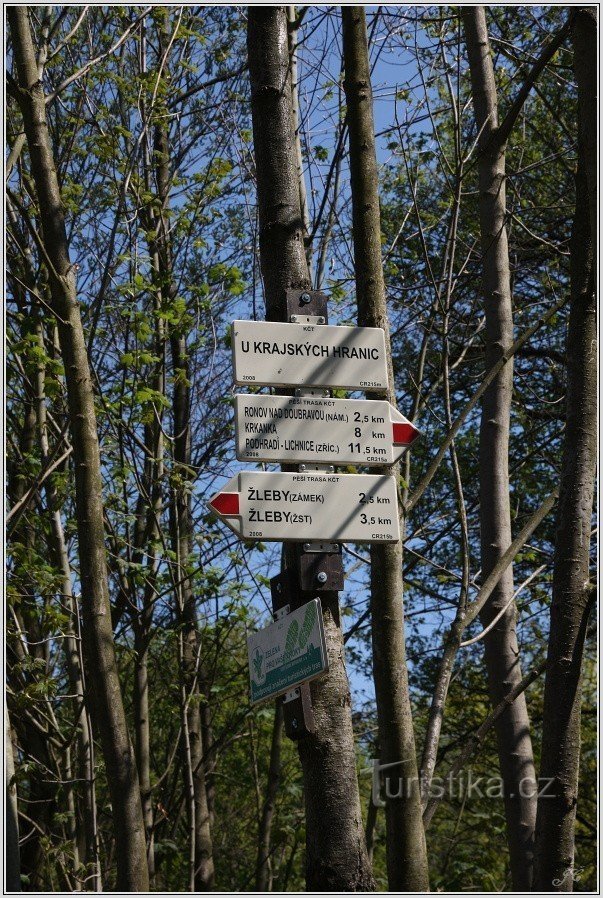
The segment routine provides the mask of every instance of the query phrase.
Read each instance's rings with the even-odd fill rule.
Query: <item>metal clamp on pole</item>
[[[290,289],[286,291],[287,314],[288,320],[292,323],[303,323],[328,324],[328,314],[327,307],[328,299],[327,295],[320,291],[298,290]],[[310,322],[303,320],[309,316],[322,319]]]

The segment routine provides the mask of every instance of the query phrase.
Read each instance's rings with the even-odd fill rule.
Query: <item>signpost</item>
[[[420,432],[386,400],[371,400],[334,399],[325,397],[296,397],[240,394],[235,397],[236,427],[236,452],[238,460],[306,462],[321,463],[376,465],[390,465],[397,461]]]
[[[384,334],[382,328],[347,327],[313,323],[309,324],[237,320],[233,322],[232,339],[233,361],[235,383],[242,385],[304,386],[309,387],[319,386],[368,391],[387,389],[387,370]]]
[[[320,599],[316,598],[261,630],[249,636],[247,640],[252,704],[293,691],[295,687],[316,677],[329,669],[320,603]]]
[[[384,331],[380,328],[331,326],[327,324],[327,297],[319,291],[286,290],[287,322],[233,321],[232,352],[235,384],[300,388],[297,396],[236,395],[236,457],[243,461],[298,463],[298,472],[243,471],[237,474],[206,504],[242,539],[299,543],[286,557],[285,567],[270,582],[275,623],[248,637],[251,697],[254,704],[283,694],[285,729],[289,738],[298,739],[317,731],[308,682],[328,669],[322,614],[322,606],[336,613],[339,592],[343,587],[342,542],[394,542],[400,539],[396,483],[393,475],[335,474],[334,465],[393,465],[420,432],[386,400],[332,399],[328,388],[369,391],[387,389],[388,381]]]
[[[400,538],[395,478],[387,475],[345,475],[323,472],[301,473],[243,471],[235,476],[207,503],[239,537],[267,541],[302,542],[306,541],[355,542],[395,542]]]

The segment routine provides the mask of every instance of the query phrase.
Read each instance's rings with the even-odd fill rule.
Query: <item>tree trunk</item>
[[[47,123],[44,92],[39,79],[26,6],[11,8],[8,12],[15,61],[18,73],[18,101],[22,112],[42,224],[44,256],[49,272],[53,313],[57,316],[60,345],[65,371],[76,480],[76,502],[84,631],[84,646],[89,678],[95,685],[89,692],[101,738],[113,811],[117,860],[117,889],[121,891],[145,891],[149,885],[137,770],[124,712],[113,641],[105,554],[101,472],[93,390],[76,292],[75,273],[70,262],[64,216]]]
[[[134,696],[134,712],[137,766],[139,770],[139,782],[146,841],[150,888],[154,885],[155,870],[153,816],[150,770],[150,745],[148,670],[148,627],[144,625],[136,629],[135,638],[135,664],[133,698]]]
[[[425,891],[429,889],[428,868],[409,689],[405,646],[403,592],[403,548],[402,539],[395,544],[371,544],[371,607],[374,680],[377,706],[381,764],[396,764],[386,776],[397,785],[386,790],[386,827],[388,884],[391,891]],[[342,7],[345,78],[344,85],[347,103],[353,219],[354,257],[359,326],[381,327],[385,331],[389,388],[377,397],[396,403],[381,249],[381,231],[378,182],[365,11],[362,6]],[[399,481],[400,469],[397,465],[375,470],[379,473],[393,474]]]
[[[14,765],[12,735],[6,700],[4,706],[5,728],[5,750],[6,754],[5,761],[5,783],[6,791],[5,796],[6,856],[5,882],[7,891],[21,891],[19,835],[17,797],[16,785],[13,780],[15,771]]]
[[[555,546],[552,598],[544,700],[540,787],[544,792],[538,804],[535,889],[545,891],[573,891],[574,835],[578,789],[580,750],[582,656],[588,615],[593,596],[589,581],[589,555],[597,445],[597,333],[595,284],[596,254],[596,164],[597,25],[595,8],[577,10],[571,27],[579,105],[578,168],[576,176],[576,203],[572,234],[570,268],[571,298],[567,346],[566,423]]]
[[[78,763],[79,775],[83,782],[83,798],[81,810],[84,830],[84,859],[86,864],[91,866],[93,883],[97,884],[100,873],[98,854],[98,846],[95,822],[96,816],[95,776],[92,761],[92,736],[86,711],[84,684],[76,633],[78,611],[71,580],[71,572],[60,512],[56,506],[56,497],[50,481],[46,480],[49,507],[51,514],[52,540],[56,566],[61,572],[62,584],[61,595],[62,601],[69,614],[69,622],[65,628],[64,648],[66,657],[70,691],[76,702],[76,718],[78,730]]]
[[[156,548],[160,541],[160,519],[162,510],[163,444],[162,415],[159,409],[152,423],[145,426],[145,444],[150,454],[145,460],[142,489],[140,499],[140,516],[134,539],[135,549],[133,556],[133,564],[143,564],[145,553],[147,557],[147,573],[142,598],[142,607],[134,612],[133,620],[135,658],[133,692],[136,755],[146,840],[150,887],[154,889],[155,869],[154,820],[151,782],[151,742],[148,674],[149,652],[160,560]],[[160,359],[151,382],[152,388],[163,395],[164,391],[163,356],[163,324],[157,315],[155,321],[156,334],[155,341],[156,354]],[[136,595],[136,586],[132,584],[132,594]],[[154,310],[158,310],[158,299],[154,304]]]
[[[191,492],[187,484],[195,477],[191,465],[191,430],[189,370],[186,336],[174,331],[170,336],[173,382],[172,409],[174,433],[173,446],[172,498],[170,510],[172,550],[176,559],[173,569],[181,638],[183,699],[183,753],[184,769],[189,768],[188,809],[191,837],[194,843],[191,885],[194,891],[209,891],[213,889],[215,874],[212,839],[206,787],[200,704],[199,639],[195,597],[188,571],[193,539],[193,524],[191,510]],[[167,118],[163,115],[155,126],[155,171],[160,212],[157,217],[156,244],[164,304],[168,306],[176,299],[168,216],[170,189],[170,152]],[[168,15],[164,13],[164,20],[159,32],[159,40],[165,60],[165,77],[169,79],[167,56],[169,49]]]
[[[81,855],[88,868],[92,886],[96,890],[100,885],[100,871],[98,853],[98,839],[96,829],[96,801],[94,775],[92,737],[89,718],[85,703],[85,691],[80,649],[77,638],[79,612],[73,590],[70,564],[58,497],[52,479],[47,478],[44,485],[50,519],[51,538],[50,542],[56,568],[61,574],[61,602],[68,615],[63,642],[70,690],[75,706],[78,737],[78,772],[83,784],[83,800],[81,804],[81,816],[76,814],[70,821],[70,826],[75,827],[73,858],[74,872],[78,869]],[[46,463],[50,456],[45,388],[45,364],[40,362],[36,376],[36,392],[35,396],[36,416],[42,464]],[[28,261],[28,269],[24,275],[24,282],[31,287],[32,303],[29,319],[35,323],[35,330],[41,354],[45,354],[44,331],[34,289],[33,269],[29,264],[29,249],[25,241],[22,245],[24,256]],[[67,787],[68,796],[73,800],[73,788]]]
[[[365,835],[368,857],[372,864],[374,853],[375,833],[378,809],[371,796],[369,800],[367,812],[367,817],[365,829]]]
[[[512,301],[506,224],[505,146],[495,139],[498,126],[497,96],[484,7],[464,7],[462,11],[470,69],[475,119],[480,136],[478,144],[479,207],[483,273],[483,293],[485,317],[485,365],[487,371],[513,343]],[[480,478],[480,515],[482,580],[486,579],[512,541],[509,494],[508,449],[513,376],[513,363],[507,363],[491,384],[482,399],[479,460]],[[513,886],[518,891],[530,889],[532,879],[536,794],[534,765],[526,700],[522,693],[497,720],[496,731],[500,769],[504,785],[506,825]],[[479,618],[486,627],[507,603],[511,602],[507,611],[484,639],[485,658],[491,704],[496,707],[522,679],[516,631],[517,608],[513,600],[513,571],[510,565],[504,572]]]
[[[276,703],[273,727],[266,794],[259,827],[258,838],[258,854],[256,868],[256,892],[268,892],[271,868],[271,839],[272,825],[280,780],[281,764],[281,748],[283,724],[283,709],[282,702],[279,698]]]
[[[20,871],[26,877],[30,888],[44,889],[48,884],[45,868],[45,855],[41,840],[47,838],[58,788],[48,779],[47,769],[53,769],[47,740],[41,737],[40,731],[27,716],[18,713],[15,707],[14,723],[23,750],[28,761],[33,761],[28,778],[27,800],[36,808],[36,828],[30,827],[20,847]],[[35,682],[35,672],[27,672],[28,655],[46,665],[45,648],[33,585],[27,582],[28,560],[35,551],[37,534],[32,512],[22,514],[10,531],[9,546],[16,549],[20,546],[23,555],[15,570],[18,578],[25,576],[23,583],[23,600],[12,607],[15,621],[24,639],[15,633],[14,624],[10,629],[16,636],[8,642],[9,658],[7,674],[12,693],[16,695],[29,683]],[[30,479],[23,461],[35,452],[37,400],[35,378],[25,377],[23,383],[24,413],[16,458],[9,460],[8,501],[15,508],[30,490]],[[36,339],[36,321],[29,306],[26,285],[32,286],[25,263],[26,256],[22,254],[14,258],[15,298],[22,318],[21,327],[21,339]],[[8,209],[15,239],[22,251],[25,242],[9,202]]]
[[[307,194],[303,166],[303,160],[301,140],[301,131],[298,78],[297,53],[297,34],[299,26],[296,15],[296,8],[293,4],[287,7],[288,31],[288,41],[291,75],[292,109],[292,120],[295,137],[296,160],[300,197],[300,207],[303,225],[303,235],[310,280],[312,280],[312,245],[309,240],[310,224]]]
[[[330,668],[328,673],[310,685],[317,731],[299,740],[298,747],[303,771],[306,817],[306,882],[308,890],[327,891],[367,891],[375,887],[365,847],[357,777],[348,680],[346,671],[338,602],[336,598],[323,600],[323,617]],[[286,7],[248,7],[248,51],[251,86],[253,127],[258,197],[260,254],[266,299],[266,319],[286,321],[286,292],[287,288],[310,289],[310,280],[304,249],[292,114]]]
[[[143,815],[146,837],[150,887],[155,887],[155,847],[153,798],[151,786],[151,740],[148,673],[149,651],[160,564],[160,558],[156,547],[161,541],[161,517],[163,509],[162,485],[164,476],[163,407],[155,407],[152,421],[145,424],[144,443],[148,450],[145,458],[141,489],[137,504],[133,560],[135,564],[143,564],[147,558],[147,574],[142,597],[142,607],[133,614],[133,623],[136,657],[133,687],[136,747]],[[165,326],[160,314],[162,299],[162,273],[157,243],[158,223],[152,204],[158,205],[152,190],[153,167],[151,159],[152,145],[152,129],[144,92],[140,99],[141,118],[144,130],[142,161],[145,192],[152,199],[139,210],[141,227],[147,235],[155,235],[155,239],[147,236],[153,291],[154,351],[156,358],[150,380],[152,389],[161,396],[165,396]],[[143,25],[140,38],[139,61],[141,76],[147,76],[147,44],[146,31]],[[132,594],[136,595],[137,585],[132,582]]]

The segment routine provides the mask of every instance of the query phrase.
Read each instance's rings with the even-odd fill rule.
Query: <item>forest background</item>
[[[266,244],[262,245],[261,162],[257,84],[269,57],[247,61],[248,9],[241,6],[40,6],[11,8],[7,32],[6,185],[7,687],[8,810],[15,809],[19,854],[8,843],[7,870],[27,890],[69,891],[151,886],[151,890],[299,890],[311,882],[313,826],[296,744],[284,736],[282,709],[249,706],[246,634],[270,621],[270,578],[281,570],[281,544],[242,543],[207,511],[206,500],[243,466],[234,457],[231,321],[266,318]],[[519,690],[532,740],[523,757],[541,771],[543,745],[558,724],[544,695],[554,573],[562,525],[552,505],[571,456],[592,455],[597,406],[579,430],[566,403],[568,318],[588,256],[589,226],[580,233],[580,187],[579,92],[574,56],[581,26],[560,6],[495,6],[474,19],[457,6],[366,7],[381,215],[378,237],[387,302],[396,402],[421,431],[399,472],[405,522],[403,573],[408,700],[419,767],[436,778],[454,772],[453,785],[427,815],[426,840],[430,889],[501,891],[531,880],[531,850],[513,843],[513,814],[498,790],[467,790],[470,780],[496,781],[505,750],[488,720],[493,700],[483,654],[501,651],[483,615],[468,620],[456,642],[449,636],[488,582],[483,540],[484,453],[477,392],[494,360],[484,309],[480,192],[487,120],[477,127],[476,62],[470,62],[471,29],[487,23],[500,122],[512,111],[506,154],[506,227],[512,315],[506,348],[528,335],[513,351],[507,495],[514,545],[505,589],[483,612],[502,619],[506,649],[519,654],[526,681]],[[353,161],[358,129],[352,88],[344,82],[342,10],[336,6],[281,7],[282,23],[256,21],[263,34],[285,36],[292,134],[289,151],[312,287],[328,293],[331,324],[362,321]],[[373,759],[383,757],[374,677],[377,556],[361,545],[344,547],[345,588],[340,598],[362,829],[362,861],[370,887],[391,889],[397,878],[395,797],[384,810],[373,801]],[[563,818],[572,846],[565,862],[576,890],[591,891],[596,884],[596,661],[591,589],[583,587],[570,628],[577,645],[567,677],[582,669],[582,683],[557,698],[573,708],[566,754],[579,772],[576,799]],[[569,357],[594,386],[594,360],[575,344]],[[592,477],[581,510],[591,527]],[[535,800],[517,825],[535,827]],[[351,18],[345,60],[355,61]]]

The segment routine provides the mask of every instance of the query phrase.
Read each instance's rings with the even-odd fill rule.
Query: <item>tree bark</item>
[[[89,679],[95,686],[89,690],[100,734],[112,804],[116,843],[118,891],[145,891],[149,885],[137,771],[124,711],[113,640],[105,553],[101,470],[93,391],[76,291],[75,273],[71,264],[60,192],[46,119],[45,96],[40,82],[28,18],[28,6],[8,9],[14,57],[18,75],[18,101],[22,112],[42,225],[42,256],[48,269],[53,313],[57,316],[60,345],[65,371],[76,480],[76,507],[84,629],[83,636]]]
[[[396,764],[389,772],[397,787],[386,789],[386,827],[388,884],[391,891],[425,891],[429,889],[429,878],[407,670],[404,629],[403,583],[403,539],[395,544],[371,544],[371,603],[373,666],[379,730],[381,764]],[[385,332],[389,387],[379,397],[396,406],[393,368],[381,250],[381,230],[378,179],[365,11],[362,6],[342,7],[345,78],[344,85],[347,107],[353,216],[354,259],[359,326],[380,327]],[[398,464],[375,471],[394,475],[399,480],[400,468]]]
[[[297,55],[297,34],[299,27],[296,14],[296,8],[293,4],[287,7],[289,59],[290,57],[293,125],[295,137],[296,160],[300,197],[300,207],[304,230],[303,234],[310,279],[312,280],[312,244],[309,238],[310,226],[307,193],[304,174],[301,138],[301,130],[299,98]]]
[[[513,343],[513,317],[506,221],[505,145],[496,140],[498,121],[497,96],[484,7],[464,7],[462,12],[471,77],[475,119],[480,136],[478,145],[479,209],[483,271],[483,294],[485,317],[485,358],[487,371]],[[485,392],[482,402],[479,455],[481,552],[482,578],[486,579],[512,541],[509,492],[508,451],[514,365],[507,363]],[[535,773],[526,700],[522,693],[502,714],[496,724],[499,763],[504,785],[506,826],[513,886],[518,891],[529,889],[532,881],[536,794]],[[517,608],[512,601],[506,612],[483,640],[491,704],[496,707],[522,679],[516,630]],[[480,617],[486,627],[513,596],[513,571],[511,565],[504,571]]]
[[[213,847],[207,798],[201,718],[199,658],[200,646],[195,596],[188,570],[194,533],[191,506],[192,495],[187,483],[195,476],[191,466],[191,427],[189,365],[186,336],[175,329],[170,335],[173,383],[172,408],[174,434],[173,449],[172,495],[170,513],[172,550],[176,559],[173,571],[182,645],[183,723],[183,760],[190,782],[187,805],[192,839],[194,843],[191,886],[193,891],[211,891],[214,887],[215,874]],[[160,212],[157,216],[156,247],[159,264],[159,282],[162,286],[163,301],[168,307],[176,298],[168,214],[171,181],[170,166],[170,147],[166,115],[158,118],[155,128],[155,173]],[[163,23],[159,30],[159,41],[165,61],[165,77],[169,79],[167,60],[169,45],[168,14],[164,13]]]
[[[535,889],[545,891],[573,891],[575,825],[580,757],[581,683],[583,648],[592,595],[589,585],[589,563],[596,454],[597,412],[597,337],[595,275],[596,263],[596,164],[597,26],[595,8],[577,9],[572,24],[574,67],[578,88],[578,168],[576,176],[576,203],[571,242],[570,274],[571,292],[567,348],[566,423],[554,557],[553,586],[544,699],[540,787],[546,791],[538,801]]]
[[[9,716],[5,701],[4,706],[5,728],[5,750],[6,754],[5,761],[5,785],[6,791],[5,795],[6,869],[5,874],[7,891],[21,891],[19,835],[17,797],[16,785],[13,780],[15,771],[14,764],[12,737]]]
[[[155,886],[155,845],[153,801],[151,785],[151,737],[148,669],[150,644],[160,564],[160,558],[156,547],[161,541],[161,517],[163,509],[162,487],[164,474],[163,407],[155,407],[152,421],[145,424],[144,443],[148,451],[145,457],[141,490],[137,502],[133,560],[135,564],[143,564],[146,554],[148,571],[143,591],[141,608],[133,613],[133,625],[136,657],[133,688],[136,747],[142,806],[146,837],[150,887]],[[165,396],[165,326],[160,314],[162,299],[162,273],[157,243],[158,221],[153,206],[161,205],[153,193],[152,136],[152,128],[144,92],[140,99],[141,116],[144,132],[142,151],[142,163],[145,192],[152,199],[139,210],[141,226],[147,237],[153,288],[154,352],[156,359],[150,379],[152,389],[161,396]],[[147,75],[147,44],[146,29],[142,25],[140,38],[139,61],[141,76]],[[132,582],[131,591],[134,596],[137,590],[136,584]]]
[[[299,740],[298,747],[303,772],[306,816],[306,883],[309,891],[365,891],[374,889],[375,885],[366,851],[362,822],[350,706],[351,702],[345,663],[338,600],[323,600],[323,618],[330,668],[328,673],[310,685],[317,731]],[[286,321],[286,292],[288,288],[307,289],[311,287],[303,240],[303,222],[300,205],[292,111],[286,7],[248,7],[248,52],[251,86],[253,128],[258,198],[260,257],[265,291],[267,320]]]
[[[375,834],[378,810],[379,809],[370,796],[367,811],[367,817],[365,829],[365,837],[367,848],[367,853],[370,861],[372,864],[374,852]]]
[[[92,881],[96,889],[100,882],[100,873],[96,827],[96,801],[94,775],[92,736],[85,701],[84,679],[79,648],[76,636],[78,616],[78,610],[71,579],[71,570],[58,499],[52,482],[49,478],[44,484],[51,521],[51,542],[55,565],[61,576],[61,600],[69,616],[69,621],[65,628],[64,647],[71,695],[75,701],[78,736],[78,761],[79,775],[83,782],[82,816],[84,833],[83,860],[90,866]],[[37,414],[42,460],[46,459],[49,454],[44,387],[44,374],[42,370],[38,373]],[[79,857],[79,848],[74,853],[74,868],[78,869]],[[44,349],[41,325],[39,331],[40,348]]]
[[[256,867],[256,892],[267,892],[269,883],[271,870],[271,839],[272,825],[280,780],[281,768],[281,750],[283,723],[283,711],[282,702],[279,698],[276,703],[271,744],[268,778],[265,798],[260,821],[258,836],[258,853]]]

